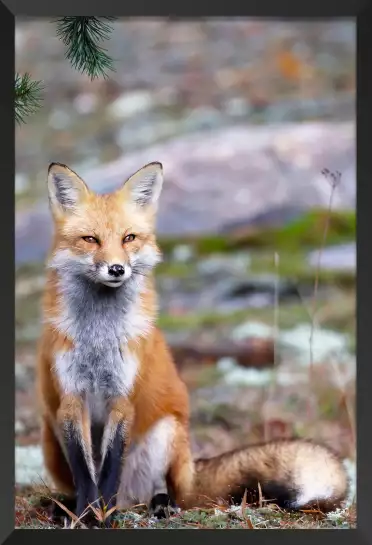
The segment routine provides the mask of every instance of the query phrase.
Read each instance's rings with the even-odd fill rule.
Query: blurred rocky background
[[[39,301],[43,283],[43,262],[50,242],[51,226],[47,208],[46,175],[48,165],[52,160],[68,164],[98,191],[110,190],[147,162],[158,160],[164,164],[165,179],[158,224],[159,240],[165,257],[156,274],[161,303],[159,321],[169,341],[177,364],[191,392],[193,450],[196,455],[211,455],[247,442],[296,434],[327,442],[349,460],[354,460],[355,340],[355,197],[356,193],[355,136],[355,24],[349,21],[204,20],[183,22],[135,19],[117,22],[107,47],[117,70],[106,80],[91,81],[74,70],[64,56],[64,45],[56,38],[55,25],[46,19],[16,23],[16,69],[44,82],[42,109],[16,131],[16,430],[17,482],[24,485],[43,476],[34,388],[35,345],[40,329]],[[342,173],[336,189],[323,169]]]

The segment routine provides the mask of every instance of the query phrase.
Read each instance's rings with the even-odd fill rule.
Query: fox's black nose
[[[125,271],[123,266],[119,264],[113,264],[115,265],[111,265],[108,269],[108,273],[113,276],[115,277],[119,277],[123,275]]]

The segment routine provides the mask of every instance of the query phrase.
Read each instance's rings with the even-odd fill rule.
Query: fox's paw
[[[153,516],[159,519],[164,518],[168,518],[172,515],[176,514],[179,510],[174,502],[168,494],[164,493],[160,493],[155,495],[151,500],[149,508],[150,516]]]
[[[76,498],[72,497],[58,497],[58,503],[50,499],[49,498],[43,501],[41,505],[47,509],[48,517],[54,524],[63,525],[64,519],[69,518],[69,512],[74,513],[76,508]]]

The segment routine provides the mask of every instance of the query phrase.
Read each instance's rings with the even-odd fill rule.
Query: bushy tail
[[[200,506],[220,499],[239,504],[247,488],[247,503],[255,503],[259,498],[259,482],[263,498],[284,508],[295,509],[315,507],[324,512],[332,510],[340,506],[347,494],[348,482],[346,471],[340,459],[329,448],[307,441],[293,439],[269,442],[235,450],[210,459],[200,459],[195,461],[195,494],[192,504]]]

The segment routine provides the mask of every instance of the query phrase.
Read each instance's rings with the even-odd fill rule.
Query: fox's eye
[[[88,243],[97,243],[98,245],[98,240],[94,237],[90,236],[85,236],[81,238]]]
[[[134,234],[128,234],[125,238],[124,236],[123,243],[125,243],[130,242],[134,240],[136,238]]]

